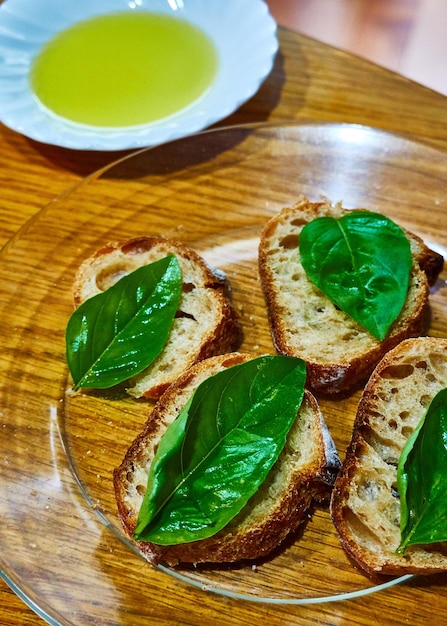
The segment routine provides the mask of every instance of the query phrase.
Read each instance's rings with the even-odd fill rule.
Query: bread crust
[[[151,562],[162,562],[168,564],[210,562],[233,562],[261,557],[271,552],[306,519],[306,513],[314,501],[328,500],[331,488],[340,464],[333,442],[326,428],[316,400],[307,390],[299,415],[302,422],[299,426],[307,436],[307,443],[299,450],[293,438],[297,434],[298,424],[295,428],[295,435],[289,435],[286,446],[265,482],[240,513],[223,529],[214,536],[207,539],[180,545],[162,546],[147,542],[138,542],[139,551]],[[126,533],[131,536],[136,524],[150,465],[158,443],[167,426],[176,416],[200,382],[209,376],[223,369],[251,359],[251,354],[234,353],[207,359],[187,370],[163,395],[155,407],[144,429],[129,448],[120,466],[114,471],[114,486],[119,515]],[[291,459],[300,455],[303,457],[299,462]]]
[[[75,306],[79,306],[82,302],[108,288],[123,276],[140,267],[172,254],[176,255],[182,271],[182,296],[170,336],[162,352],[148,368],[130,380],[127,390],[130,395],[139,398],[143,397],[157,399],[184,369],[196,362],[213,355],[226,353],[237,348],[241,341],[242,333],[239,318],[231,302],[229,283],[224,273],[211,267],[193,250],[176,241],[157,237],[137,237],[126,241],[109,243],[83,262],[79,268],[74,281],[73,294]]]
[[[400,506],[396,481],[398,459],[406,441],[424,415],[428,405],[436,393],[447,386],[447,339],[423,337],[406,340],[387,354],[376,367],[365,388],[359,404],[351,439],[342,468],[336,480],[331,499],[331,515],[344,549],[356,563],[370,575],[432,574],[447,571],[447,542],[421,546],[409,546],[403,556],[394,553],[400,542]]]
[[[304,225],[318,217],[327,216],[340,217],[348,212],[339,204],[333,205],[328,201],[312,202],[303,197],[292,207],[283,209],[267,223],[262,233],[259,248],[259,274],[267,309],[270,328],[275,349],[279,353],[303,358],[307,362],[309,387],[317,394],[333,394],[346,391],[365,381],[381,357],[404,339],[421,335],[425,332],[429,309],[429,282],[425,269],[429,273],[430,281],[434,282],[443,264],[442,256],[427,247],[420,238],[406,231],[409,239],[414,260],[410,278],[410,284],[406,302],[401,313],[382,342],[377,340],[360,325],[340,310],[307,278],[299,258],[299,236]]]

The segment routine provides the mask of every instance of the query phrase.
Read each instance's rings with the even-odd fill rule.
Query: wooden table
[[[229,118],[220,122],[220,126],[248,122],[290,120],[321,120],[363,124],[412,135],[429,144],[447,151],[447,98],[375,65],[285,29],[279,29],[280,49],[273,71],[256,95]],[[0,246],[4,245],[11,236],[53,198],[88,174],[113,160],[122,154],[77,152],[36,143],[1,126],[0,131],[0,182],[1,190],[0,213]],[[392,593],[382,593],[342,604],[297,608],[295,624],[413,624],[426,624],[447,612],[447,593],[442,581],[414,591],[411,586],[394,588]],[[0,623],[13,626],[43,623],[4,583],[0,582]],[[265,616],[268,624],[268,607]]]

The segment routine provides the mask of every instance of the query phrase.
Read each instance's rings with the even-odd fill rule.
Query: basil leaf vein
[[[447,541],[447,389],[443,389],[433,399],[425,415],[407,441],[400,456],[397,473],[397,484],[400,497],[401,515],[401,542],[396,552],[404,553],[408,545],[427,544],[436,542]]]
[[[300,234],[299,247],[301,262],[308,278],[339,308],[359,323],[377,339],[383,340],[400,313],[407,297],[412,259],[410,245],[403,230],[390,219],[380,214],[368,211],[357,210],[348,212],[340,218],[328,217],[317,218],[305,225]]]
[[[288,432],[296,417],[303,398],[306,375],[305,363],[300,359],[282,356],[264,356],[224,370],[204,381],[197,389],[177,418],[167,429],[161,440],[150,468],[146,492],[139,513],[133,538],[163,545],[170,545],[203,539],[214,535],[233,519],[263,482],[284,447]]]
[[[82,303],[73,313],[68,322],[66,330],[66,358],[74,383],[74,390],[83,387],[102,389],[108,388],[126,380],[149,366],[162,350],[169,335],[180,300],[182,279],[180,265],[173,254],[139,268],[122,278],[105,291],[96,295]]]

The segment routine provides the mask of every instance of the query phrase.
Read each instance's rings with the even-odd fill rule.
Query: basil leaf
[[[397,473],[397,482],[401,505],[401,542],[397,552],[404,553],[407,546],[412,545],[447,541],[447,389],[443,389],[433,399],[424,417],[407,441],[400,456]]]
[[[380,340],[385,338],[392,324],[397,318],[401,311],[407,296],[412,259],[410,245],[402,229],[390,219],[374,212],[357,210],[348,212],[340,218],[326,217],[318,218],[306,224],[300,235],[299,247],[302,264],[308,278],[331,300],[343,311],[359,323],[375,337]]]
[[[303,398],[306,370],[304,360],[272,355],[257,358],[222,371],[204,381],[162,437],[150,468],[146,493],[139,514],[134,538],[163,545],[170,545],[204,539],[217,533],[240,511],[262,483],[283,449],[288,432],[296,417]]]
[[[181,269],[175,256],[170,255],[151,264],[141,267],[122,278],[107,290],[85,301],[71,316],[66,329],[66,358],[74,383],[74,389],[85,387],[101,389],[108,388],[123,381],[145,369],[161,352],[169,335],[181,295]]]

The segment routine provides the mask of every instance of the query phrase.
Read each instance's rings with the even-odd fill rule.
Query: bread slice
[[[341,205],[324,201],[314,203],[303,197],[293,207],[283,209],[268,222],[262,232],[259,249],[259,274],[268,312],[269,321],[274,344],[279,353],[303,358],[308,364],[308,383],[313,392],[331,394],[347,390],[367,378],[376,364],[385,353],[404,339],[423,334],[428,310],[429,282],[433,284],[443,265],[443,258],[437,253],[429,249],[420,238],[407,232],[414,260],[407,299],[400,315],[383,341],[377,340],[359,324],[333,304],[307,277],[301,264],[298,245],[300,233],[305,224],[318,217],[327,216],[340,217],[347,212]]]
[[[149,264],[170,254],[175,254],[181,267],[183,282],[181,302],[169,338],[162,352],[154,362],[141,373],[130,380],[127,391],[134,397],[158,398],[182,371],[194,363],[213,355],[225,353],[237,349],[241,336],[241,329],[238,317],[229,297],[229,285],[224,274],[207,265],[203,259],[191,249],[175,241],[153,237],[141,237],[122,242],[108,244],[82,263],[76,275],[74,286],[74,301],[76,306],[114,284],[118,279],[143,265]]]
[[[385,356],[377,366],[365,388],[359,405],[351,440],[342,469],[336,481],[331,500],[331,514],[343,546],[348,554],[369,574],[390,574],[423,573],[428,574],[447,570],[447,542],[428,545],[408,547],[404,555],[396,555],[395,551],[400,542],[400,504],[396,483],[397,465],[400,454],[406,441],[424,415],[429,404],[438,391],[447,387],[447,340],[425,337],[405,340]]]
[[[307,390],[296,421],[289,432],[285,448],[263,484],[238,515],[223,529],[213,537],[190,543],[170,546],[161,546],[146,542],[137,542],[141,553],[152,562],[163,562],[168,564],[210,562],[232,562],[260,557],[269,553],[303,522],[313,501],[328,499],[331,487],[340,465],[340,461],[316,401]],[[129,448],[121,465],[114,471],[114,486],[119,515],[125,530],[131,536],[136,525],[138,514],[146,487],[149,468],[159,442],[168,425],[174,420],[193,392],[202,381],[225,368],[244,362],[252,358],[247,354],[233,353],[208,359],[188,369],[165,393],[157,403],[144,429]]]

